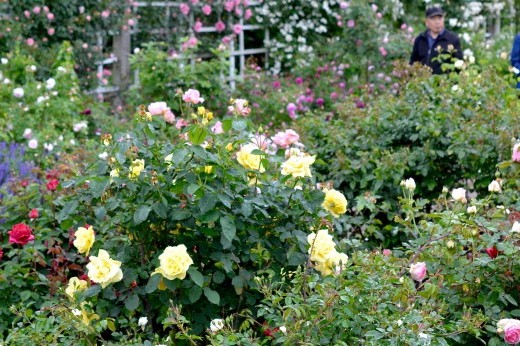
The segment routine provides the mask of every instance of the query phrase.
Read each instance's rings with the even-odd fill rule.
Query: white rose
[[[516,221],[515,221],[512,227],[512,230],[511,231],[515,233],[520,233],[520,222]]]
[[[213,319],[210,323],[210,329],[212,332],[216,332],[220,330],[224,327],[224,320],[222,319]]]
[[[466,190],[463,188],[456,188],[458,189],[453,189],[451,194],[453,199],[458,202],[467,203],[466,194]]]
[[[19,88],[15,88],[13,91],[13,96],[17,98],[22,98],[24,95],[24,89],[20,87]],[[5,79],[4,82],[5,84]]]

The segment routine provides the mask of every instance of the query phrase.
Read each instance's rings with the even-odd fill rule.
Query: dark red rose
[[[26,245],[29,242],[34,240],[34,236],[32,233],[32,229],[27,225],[23,223],[19,223],[19,224],[14,225],[10,231],[8,232],[9,236],[9,243],[14,244]]]
[[[496,247],[497,246],[492,246],[494,247],[486,248],[485,250],[488,255],[493,259],[497,257],[498,255],[498,251]]]
[[[29,213],[28,215],[30,219],[35,219],[39,217],[39,213],[37,209],[32,209]]]
[[[59,181],[56,179],[52,179],[50,180],[49,180],[46,186],[49,191],[55,191],[57,188],[59,184]]]

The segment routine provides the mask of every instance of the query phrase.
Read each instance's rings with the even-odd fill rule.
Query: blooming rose
[[[416,184],[413,178],[411,178],[401,181],[400,185],[406,189],[410,191],[411,191],[415,190],[416,186]]]
[[[215,134],[220,134],[224,132],[222,125],[223,125],[221,121],[217,121],[211,129],[211,131]]]
[[[333,240],[333,236],[328,234],[328,232],[325,228],[317,232],[317,234],[313,233],[308,235],[307,240],[310,246],[309,251],[311,261],[326,262],[329,258],[332,252],[335,251],[335,244]]]
[[[245,144],[237,153],[237,161],[245,168],[251,170],[257,170],[261,173],[265,171],[265,169],[261,163],[262,155],[252,154],[252,151],[260,149],[254,144]]]
[[[83,291],[87,289],[88,284],[86,280],[82,280],[77,277],[72,277],[69,281],[66,289],[65,292],[69,297],[74,298],[74,293],[78,291]]]
[[[235,106],[230,106],[228,107],[228,111],[237,115],[247,116],[250,112],[251,110],[249,106],[248,105],[248,101],[244,99],[235,99],[237,100],[232,100],[232,104]]]
[[[220,330],[224,327],[224,320],[222,319],[212,319],[210,323],[210,329],[212,332],[216,332]]]
[[[167,106],[166,102],[155,102],[148,105],[148,111],[153,115],[161,115],[169,109]]]
[[[463,188],[456,188],[458,189],[453,189],[451,194],[453,199],[456,201],[463,203],[467,203],[466,194],[466,190]]]
[[[473,214],[477,212],[477,207],[475,206],[471,206],[467,208],[467,213],[471,214],[472,212]]]
[[[498,193],[502,192],[501,185],[500,187],[500,182],[496,180],[493,180],[488,186],[488,191],[491,192],[498,192]]]
[[[290,129],[289,129],[284,132],[278,132],[274,137],[273,135],[272,140],[274,143],[282,148],[288,148],[290,145],[299,141],[299,136],[294,130]]]
[[[185,278],[186,273],[193,261],[187,252],[187,249],[185,245],[182,244],[174,247],[170,246],[169,245],[159,257],[160,262],[160,266],[156,269],[152,275],[158,273],[164,277],[169,280],[173,280],[177,278],[181,280]]]
[[[500,319],[497,324],[497,332],[504,333],[504,340],[506,343],[514,345],[520,342],[520,321],[513,319]]]
[[[120,267],[122,262],[111,259],[107,251],[100,249],[98,255],[99,256],[90,256],[90,263],[86,267],[88,271],[88,275],[90,279],[100,284],[104,288],[110,284],[120,281],[123,277],[122,271]]]
[[[13,91],[13,96],[17,98],[22,98],[24,95],[24,89],[19,87],[20,88],[15,88]]]
[[[512,230],[510,230],[514,233],[520,233],[520,223],[519,221],[515,221],[512,227]]]
[[[424,262],[418,262],[418,263],[410,265],[410,270],[409,268],[410,274],[412,279],[416,281],[421,281],[425,278],[427,271],[426,263]]]
[[[187,102],[188,103],[196,104],[204,102],[204,98],[201,98],[200,96],[200,92],[197,90],[193,89],[189,89],[184,93],[183,97],[183,101]]]
[[[344,195],[340,192],[334,189],[326,190],[324,202],[322,203],[322,207],[331,213],[335,217],[339,217],[340,214],[344,214],[346,212],[347,204],[348,203]]]
[[[129,169],[130,172],[129,173],[128,177],[131,179],[136,179],[144,169],[144,160],[142,159],[135,159],[137,160],[133,160]]]
[[[39,217],[39,213],[37,209],[32,209],[29,213],[28,215],[30,219],[35,219]]]
[[[84,254],[87,256],[95,240],[95,234],[91,225],[87,228],[83,227],[79,227],[75,234],[75,239],[73,245],[77,248],[79,253]]]
[[[516,162],[520,162],[520,143],[518,143],[514,145],[512,155],[512,161]]]
[[[140,317],[138,321],[138,326],[142,328],[144,331],[144,329],[148,322],[148,318],[146,317]]]
[[[281,175],[291,175],[294,177],[312,177],[310,169],[310,165],[314,163],[315,159],[315,156],[305,155],[307,156],[292,156],[286,161],[282,164],[282,168]]]
[[[322,273],[321,274],[325,276],[335,274],[339,274],[346,264],[348,260],[348,256],[344,253],[340,253],[333,249],[328,255],[328,259],[324,262],[317,262],[315,268]]]
[[[46,185],[46,186],[49,191],[55,191],[57,188],[59,184],[59,181],[56,179],[50,179]]]
[[[20,224],[15,224],[9,232],[8,231],[9,237],[9,243],[14,244],[26,245],[29,242],[34,240],[34,236],[32,233],[32,229],[27,225],[23,223],[18,223]]]

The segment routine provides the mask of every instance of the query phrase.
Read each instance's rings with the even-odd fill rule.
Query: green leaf
[[[164,204],[160,202],[153,204],[153,209],[157,215],[158,216],[162,219],[166,219],[167,217],[167,206]]]
[[[105,208],[102,205],[101,207],[95,208],[94,211],[96,218],[97,219],[99,220],[103,220],[105,218],[106,214],[107,213]]]
[[[151,210],[150,206],[144,205],[142,205],[135,211],[134,216],[134,224],[137,225],[141,223],[147,219],[150,211]]]
[[[199,145],[204,142],[204,141],[209,133],[207,129],[205,127],[201,127],[197,126],[190,130],[188,133],[189,138],[192,144],[197,145]]]
[[[93,285],[83,292],[83,294],[82,294],[84,298],[87,298],[95,296],[100,293],[102,288],[101,285]]]
[[[102,178],[98,180],[91,180],[89,184],[89,188],[93,196],[94,197],[99,198],[110,184],[110,179]]]
[[[236,227],[233,219],[229,216],[224,216],[220,218],[220,222],[222,229],[222,236],[230,243],[232,242],[235,237],[236,233]]]
[[[233,119],[230,118],[222,120],[222,127],[225,132],[229,131],[232,127],[233,121]]]
[[[238,131],[240,131],[245,130],[247,127],[247,123],[245,119],[240,118],[238,119],[233,119],[232,128]]]
[[[206,193],[199,201],[198,205],[201,212],[203,214],[211,210],[215,207],[217,201],[217,197],[212,193]]]
[[[56,218],[58,222],[59,223],[60,223],[64,220],[70,216],[68,215],[74,214],[78,206],[79,205],[77,200],[72,200],[74,201],[68,202],[66,203],[57,215]]]
[[[190,217],[191,216],[191,212],[186,210],[177,210],[179,211],[174,211],[171,217],[171,220],[177,221],[186,219]]]
[[[190,303],[194,303],[199,300],[201,296],[203,291],[202,288],[201,288],[197,286],[194,286],[189,289],[188,297],[190,302]]]
[[[136,310],[139,305],[140,300],[137,294],[131,294],[125,301],[125,306],[128,310],[132,311]]]
[[[206,223],[213,222],[219,219],[220,215],[220,213],[218,210],[214,209],[207,213],[199,216],[198,219],[201,221],[199,222]]]
[[[200,187],[198,184],[190,184],[187,188],[187,193],[190,195],[194,194]]]
[[[190,267],[187,272],[189,275],[191,279],[197,286],[202,287],[204,283],[204,277],[197,269],[193,268]]]
[[[146,293],[152,293],[157,290],[158,285],[162,278],[162,275],[158,274],[154,274],[156,275],[151,275],[146,286]]]
[[[218,293],[217,292],[212,290],[208,287],[204,287],[203,289],[205,297],[207,298],[209,302],[213,303],[211,304],[219,305],[220,301],[220,297]]]

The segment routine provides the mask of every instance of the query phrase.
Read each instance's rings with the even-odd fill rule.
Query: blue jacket
[[[448,45],[452,45],[455,50],[452,54],[452,57],[459,59],[463,59],[463,55],[459,38],[455,33],[445,29],[435,40],[431,49],[429,47],[427,35],[428,35],[428,31],[426,31],[417,36],[415,40],[410,60],[410,64],[417,62],[432,68],[432,74],[442,74],[441,63],[437,60],[431,61],[439,55],[438,51],[441,50],[441,54],[446,54],[448,49]]]
[[[510,59],[511,63],[511,67],[512,66],[517,69],[520,70],[520,34],[519,34],[515,37]],[[520,89],[520,79],[517,83],[517,88]],[[520,74],[517,74],[517,78],[520,78]]]

